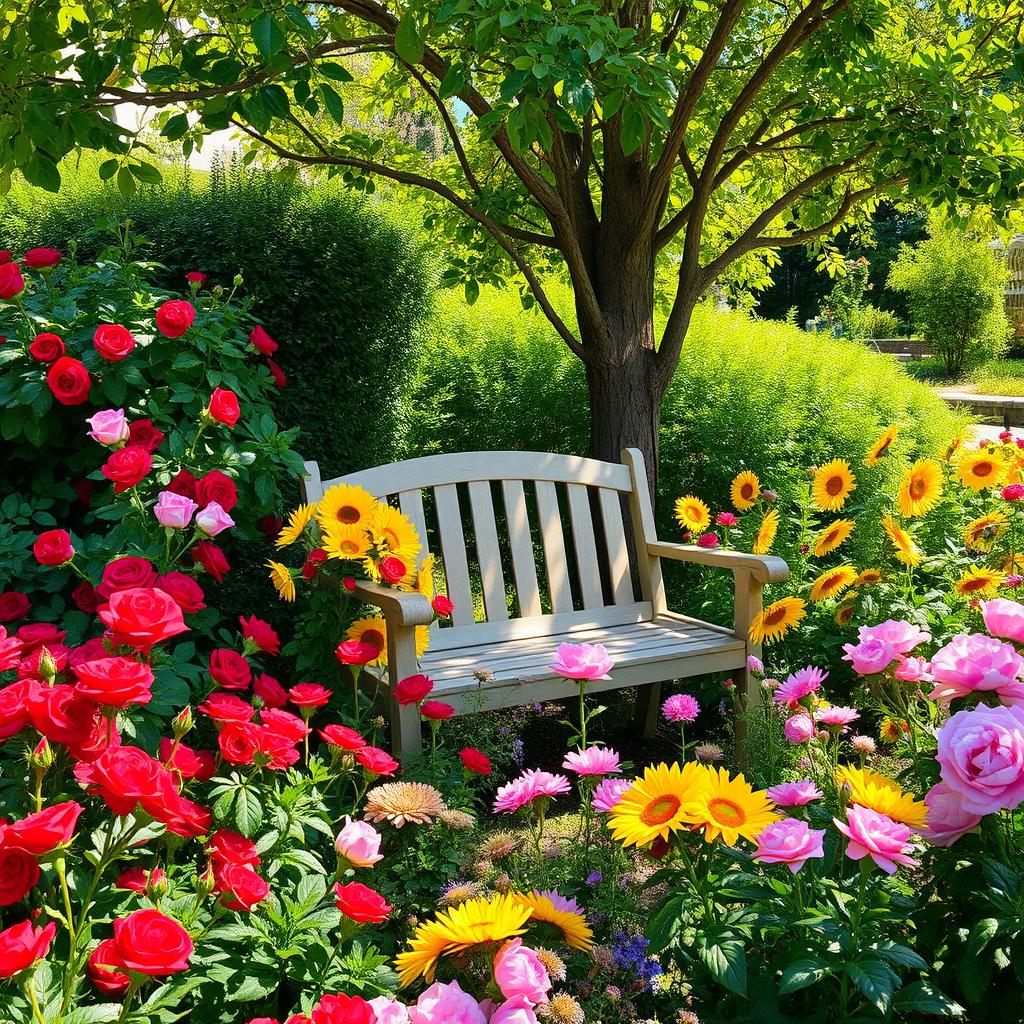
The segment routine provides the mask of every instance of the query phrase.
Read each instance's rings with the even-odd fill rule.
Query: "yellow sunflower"
[[[761,492],[760,483],[756,474],[749,470],[739,473],[733,480],[730,489],[730,497],[735,508],[742,513],[753,508]]]
[[[373,666],[387,666],[387,633],[385,620],[380,614],[356,619],[346,630],[346,639],[357,640],[377,646],[381,652],[379,658],[369,664]],[[429,647],[430,635],[428,626],[417,626],[415,632],[416,658],[422,657]]]
[[[349,525],[338,523],[331,523],[323,528],[323,537],[322,546],[330,558],[348,561],[362,560],[369,550],[371,542],[366,527],[361,525]]]
[[[626,846],[646,846],[658,838],[667,840],[672,833],[696,824],[695,808],[704,789],[708,783],[708,770],[695,762],[686,762],[683,766],[662,764],[648,766],[641,777],[637,778],[608,815],[607,825],[612,831],[612,837]]]
[[[414,567],[422,546],[416,530],[410,519],[395,508],[386,504],[379,504],[371,517],[368,526],[372,540],[381,555],[387,554],[398,558],[409,567]]]
[[[699,805],[700,825],[704,830],[706,842],[712,842],[720,838],[727,845],[735,845],[739,837],[752,841],[767,826],[781,817],[775,810],[775,805],[763,791],[755,790],[740,773],[734,779],[725,768],[710,768],[708,772],[708,784],[704,791]]]
[[[909,533],[891,516],[884,516],[882,520],[883,529],[896,550],[896,558],[905,565],[914,566],[920,564],[922,553]]]
[[[782,637],[805,616],[806,612],[804,600],[794,597],[786,597],[772,603],[755,616],[749,628],[749,638],[754,645],[773,641]]]
[[[410,940],[408,949],[395,959],[401,988],[407,986],[421,976],[428,982],[432,981],[440,956],[465,951],[475,946],[501,942],[524,933],[526,924],[531,915],[530,908],[516,901],[517,894],[501,894],[488,898],[468,899],[456,907],[438,912],[434,919],[419,925]]]
[[[770,550],[777,534],[779,522],[779,515],[778,510],[773,508],[766,512],[755,536],[753,544],[753,553],[759,555],[767,554]]]
[[[434,555],[428,554],[423,560],[416,574],[415,590],[432,601],[436,593],[435,583],[433,574],[436,560]]]
[[[814,501],[820,509],[827,511],[837,511],[841,509],[849,496],[856,487],[856,476],[852,473],[849,463],[844,460],[834,460],[817,469],[814,474],[812,489]]]
[[[571,947],[582,950],[589,950],[593,945],[593,934],[580,907],[575,900],[563,897],[554,890],[539,891],[535,890],[529,893],[511,893],[516,904],[529,909],[531,922],[545,923],[555,926],[561,933],[562,939]]]
[[[898,425],[890,425],[874,443],[866,454],[864,464],[869,467],[874,466],[889,454],[889,450],[899,431]]]
[[[847,540],[854,528],[854,521],[849,519],[840,519],[835,521],[822,531],[815,540],[812,549],[814,556],[821,557],[836,549]]]
[[[846,783],[850,788],[850,802],[884,814],[893,820],[910,826],[923,827],[925,823],[926,807],[923,801],[917,801],[911,794],[904,792],[897,782],[877,772],[844,764],[836,770],[836,780],[840,786]]]
[[[283,548],[292,544],[300,537],[315,514],[316,509],[315,505],[308,503],[299,506],[289,514],[287,523],[281,530],[275,542],[276,548]]]
[[[1000,571],[981,567],[973,566],[954,584],[954,588],[960,596],[967,598],[974,598],[982,596],[994,596],[1005,581],[1005,574]]]
[[[813,582],[809,595],[810,599],[814,601],[825,601],[837,596],[850,587],[857,578],[858,574],[856,568],[849,565],[841,565],[824,572]]]
[[[280,597],[285,601],[294,602],[296,595],[296,589],[292,571],[286,566],[281,563],[269,560],[264,566],[270,570],[270,578]]]
[[[880,570],[875,568],[863,570],[851,586],[858,588],[862,586],[878,584],[882,581],[883,576]]]
[[[838,626],[846,626],[852,621],[855,611],[855,603],[850,603],[842,604],[837,610],[834,615],[834,620]]]
[[[695,533],[702,533],[710,524],[711,519],[709,507],[700,499],[691,495],[687,495],[676,500],[675,505],[675,519],[683,529]]]
[[[907,723],[889,718],[885,718],[879,725],[879,736],[882,741],[887,744],[894,744],[904,736],[905,732],[904,726]]]
[[[964,536],[965,544],[968,549],[986,552],[991,551],[994,545],[1008,530],[1008,520],[1005,514],[997,510],[982,516],[969,523],[965,530]]]
[[[997,451],[966,451],[958,460],[957,467],[961,481],[967,487],[976,492],[998,486],[1002,481],[1006,468],[1002,456]]]
[[[941,498],[943,487],[942,469],[939,463],[933,459],[919,459],[911,467],[899,486],[897,499],[901,513],[906,517],[914,517],[926,514],[938,504]]]
[[[338,484],[328,489],[318,504],[316,515],[318,522],[325,531],[329,526],[339,524],[354,526],[358,525],[367,526],[372,515],[378,504],[376,499],[362,487],[349,484]]]

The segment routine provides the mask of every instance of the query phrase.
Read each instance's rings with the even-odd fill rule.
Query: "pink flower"
[[[369,1004],[373,1010],[375,1017],[375,1024],[408,1024],[409,1019],[406,1007],[398,1001],[386,996],[379,996],[369,1000]]]
[[[235,525],[234,521],[217,501],[212,501],[195,516],[196,527],[209,537],[214,537]]]
[[[861,640],[858,644],[845,644],[842,649],[846,652],[842,660],[850,661],[855,672],[860,675],[869,675],[883,672],[895,658],[896,654],[895,648],[888,641],[878,637]]]
[[[977,828],[981,821],[981,816],[964,810],[960,796],[945,783],[941,782],[933,786],[925,796],[924,801],[927,807],[925,828],[920,831],[921,835],[930,845],[938,847],[949,847],[965,834]]]
[[[380,852],[381,837],[374,827],[366,822],[354,820],[346,814],[344,824],[335,841],[335,847],[338,853],[354,867],[370,867],[384,858]]]
[[[571,787],[567,777],[540,770],[526,770],[518,777],[498,789],[493,808],[495,812],[513,813],[541,798],[549,799],[561,794],[568,793]]]
[[[828,705],[815,711],[814,716],[816,723],[832,727],[843,727],[860,718],[859,713],[853,708],[844,706]]]
[[[188,526],[194,514],[199,507],[190,497],[166,490],[161,492],[153,508],[153,512],[157,520],[162,526],[173,529],[182,529]]]
[[[698,547],[707,548],[716,548],[719,544],[719,539],[717,535],[713,533],[705,533],[698,537],[696,542]]]
[[[614,665],[603,644],[575,644],[563,643],[558,646],[557,657],[548,667],[557,674],[569,679],[594,681],[609,679],[609,674]]]
[[[755,656],[752,655],[747,657],[747,668],[749,672],[758,675],[764,675],[764,666],[762,661]]]
[[[601,776],[621,773],[620,757],[615,751],[608,747],[591,746],[584,750],[580,749],[567,753],[562,764],[563,769],[575,772],[578,776]]]
[[[1024,658],[1017,654],[1012,645],[981,634],[960,634],[933,655],[931,661],[931,673],[936,684],[930,695],[931,699],[945,702],[968,695],[974,691],[996,691],[1004,704],[1024,704],[1024,683],[1020,680],[1024,670]]]
[[[487,1024],[486,1018],[475,998],[463,991],[456,980],[447,984],[436,982],[420,995],[415,1006],[409,1007],[408,1014],[411,1024]]]
[[[893,874],[899,865],[914,867],[919,863],[909,855],[912,848],[910,844],[911,830],[908,826],[894,821],[886,815],[852,803],[847,809],[847,822],[832,819],[838,830],[849,839],[845,855],[852,860],[860,860],[869,855],[876,865],[888,874]]]
[[[788,718],[784,724],[784,732],[788,742],[795,745],[807,743],[816,733],[814,721],[808,714],[797,714]]]
[[[592,808],[600,812],[610,812],[619,801],[624,793],[632,787],[632,781],[624,779],[604,779],[596,788],[592,797],[591,804]]]
[[[858,631],[860,641],[881,640],[891,645],[896,654],[907,654],[921,643],[931,639],[930,633],[907,621],[890,619],[874,626],[866,627],[860,627]]]
[[[914,683],[919,682],[929,682],[933,681],[930,664],[925,658],[916,656],[902,658],[898,663],[894,673],[895,678],[901,681]]]
[[[533,950],[524,946],[520,938],[513,938],[500,948],[495,956],[493,964],[494,981],[505,998],[523,997],[533,1004],[546,1002],[552,984],[544,965]]]
[[[85,421],[93,428],[88,432],[87,436],[105,446],[112,446],[120,444],[128,440],[129,434],[129,425],[123,409],[99,411]]]
[[[785,864],[793,874],[797,873],[809,858],[824,858],[823,844],[824,830],[810,829],[806,822],[792,818],[787,818],[769,825],[756,836],[757,847],[753,855],[754,859],[761,863],[772,864]]]
[[[807,666],[788,677],[773,693],[773,701],[790,709],[795,710],[803,698],[820,690],[821,684],[829,673],[812,666]]]
[[[793,782],[787,782],[771,787],[766,790],[768,797],[776,804],[781,807],[802,806],[822,798],[823,794],[813,781],[808,778]]]
[[[700,705],[694,697],[688,694],[673,694],[662,704],[662,713],[665,720],[672,723],[693,722],[698,716],[700,712]]]
[[[986,629],[992,636],[1012,641],[1018,644],[1024,644],[1024,605],[1018,602],[1002,598],[998,598],[981,603],[982,613]]]
[[[735,514],[726,511],[718,513],[715,520],[717,526],[732,527],[738,525],[738,519]]]
[[[1001,493],[1004,500],[1011,501],[1017,501],[1024,497],[1024,484],[1010,484],[1002,489]],[[1018,447],[1020,447],[1020,441],[1018,440]]]
[[[960,799],[963,810],[972,814],[985,815],[1001,809],[1013,810],[1024,800],[1024,708],[978,705],[974,710],[956,712],[939,731],[936,758],[939,762],[941,778]]]
[[[505,1001],[495,1009],[489,1019],[490,1024],[537,1024],[537,1019],[530,1001],[520,995]]]

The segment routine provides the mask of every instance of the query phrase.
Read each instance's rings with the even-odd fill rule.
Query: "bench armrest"
[[[783,559],[775,556],[762,556],[730,550],[715,548],[704,548],[694,545],[663,542],[652,542],[647,544],[647,551],[653,556],[724,568],[734,571],[745,570],[751,572],[755,579],[764,584],[785,581],[789,576],[789,567]]]
[[[431,601],[421,593],[401,591],[366,580],[357,580],[353,595],[364,602],[380,609],[389,625],[406,626],[411,627],[430,624],[435,617]]]

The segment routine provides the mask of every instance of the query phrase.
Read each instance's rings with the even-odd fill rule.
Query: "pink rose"
[[[917,656],[901,658],[894,673],[896,679],[905,682],[929,682],[933,681],[930,664],[925,658]]]
[[[387,996],[379,996],[368,1001],[375,1015],[376,1024],[408,1024],[409,1018],[405,1005]]]
[[[533,950],[524,946],[520,938],[513,938],[500,948],[495,956],[493,964],[493,973],[495,982],[506,1000],[520,995],[535,1004],[547,1001],[551,983],[548,973],[540,959]]]
[[[1004,704],[1024,704],[1024,683],[1020,680],[1024,671],[1024,660],[1011,645],[981,634],[960,634],[934,654],[931,660],[931,674],[936,685],[930,695],[931,699],[945,702],[968,695],[974,691],[996,691]]]
[[[335,841],[335,847],[338,853],[354,867],[370,867],[384,858],[380,852],[381,837],[374,827],[366,822],[354,820],[346,814],[344,824]]]
[[[555,673],[568,679],[589,681],[609,679],[609,674],[615,663],[609,656],[603,644],[575,644],[563,643],[558,646],[557,659],[548,666]]]
[[[446,984],[436,982],[420,995],[415,1006],[409,1007],[408,1014],[411,1024],[487,1024],[487,1020],[476,999],[462,990],[457,981]]]
[[[985,627],[992,636],[1012,641],[1018,644],[1024,644],[1024,605],[1018,602],[1002,598],[997,598],[981,604]]]
[[[981,816],[964,810],[960,796],[944,783],[940,782],[931,788],[924,798],[927,809],[926,816],[926,827],[921,830],[921,835],[930,845],[938,847],[949,847],[965,834],[977,828],[981,821]]]
[[[980,705],[974,709],[955,713],[939,731],[937,756],[942,780],[960,799],[962,809],[972,814],[985,815],[1001,809],[1013,810],[1024,800],[1024,708]]]
[[[769,825],[756,836],[757,848],[753,855],[758,862],[769,864],[785,864],[793,874],[797,873],[809,858],[824,858],[823,844],[824,830],[812,830],[805,821],[792,818],[786,818]]]
[[[196,526],[205,534],[211,537],[215,537],[225,530],[234,526],[234,521],[217,501],[212,501],[196,514],[195,519]]]
[[[784,724],[784,730],[787,741],[791,744],[797,745],[809,742],[816,732],[814,721],[809,715],[797,714],[788,718]]]
[[[881,640],[891,645],[896,654],[906,655],[921,643],[931,639],[930,633],[915,625],[903,620],[888,620],[877,625],[868,627],[860,627],[858,631],[860,641],[875,640]]]
[[[880,673],[886,669],[896,656],[896,650],[890,642],[879,637],[872,637],[862,640],[857,644],[845,644],[843,649],[846,653],[842,660],[850,661],[854,670],[858,675],[870,675]]]
[[[159,523],[166,528],[177,529],[183,529],[189,525],[193,515],[199,506],[191,498],[171,491],[167,490],[161,492],[153,508],[154,515]]]
[[[852,860],[859,860],[869,856],[876,865],[888,874],[893,874],[899,865],[914,867],[918,862],[909,856],[911,831],[908,826],[894,821],[886,815],[852,803],[847,809],[847,819],[845,823],[838,819],[832,819],[838,830],[849,839],[845,855]]]
[[[537,1019],[532,1005],[527,999],[521,996],[517,996],[504,1002],[495,1009],[489,1019],[490,1024],[537,1024]]]
[[[85,421],[92,427],[87,436],[105,446],[112,446],[125,442],[129,436],[129,426],[123,409],[99,411]]]

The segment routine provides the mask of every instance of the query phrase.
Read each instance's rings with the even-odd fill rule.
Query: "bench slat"
[[[634,602],[634,597],[619,492],[603,488],[598,491],[602,515],[604,535],[608,554],[609,567],[615,603],[624,604]]]
[[[467,558],[458,493],[455,484],[443,484],[434,488],[441,552],[448,596],[454,604],[451,620],[454,626],[467,626],[474,622],[474,605],[470,583]]]
[[[567,488],[580,587],[584,609],[600,608],[604,604],[593,524],[587,488],[583,484],[569,483]]]
[[[518,611],[520,617],[537,617],[542,611],[533,544],[523,484],[516,480],[502,482],[502,487],[509,538],[513,572],[516,585]]]
[[[428,554],[428,544],[426,522],[421,492],[417,490],[407,490],[399,493],[398,497],[400,510],[411,521],[417,532],[422,546],[417,559],[417,569]]]
[[[556,614],[573,612],[573,603],[567,567],[564,535],[559,508],[556,488],[553,482],[539,480],[536,484],[537,503],[552,610]]]
[[[487,619],[491,621],[502,621],[508,619],[507,601],[490,483],[486,481],[473,481],[468,484],[477,554]]]

